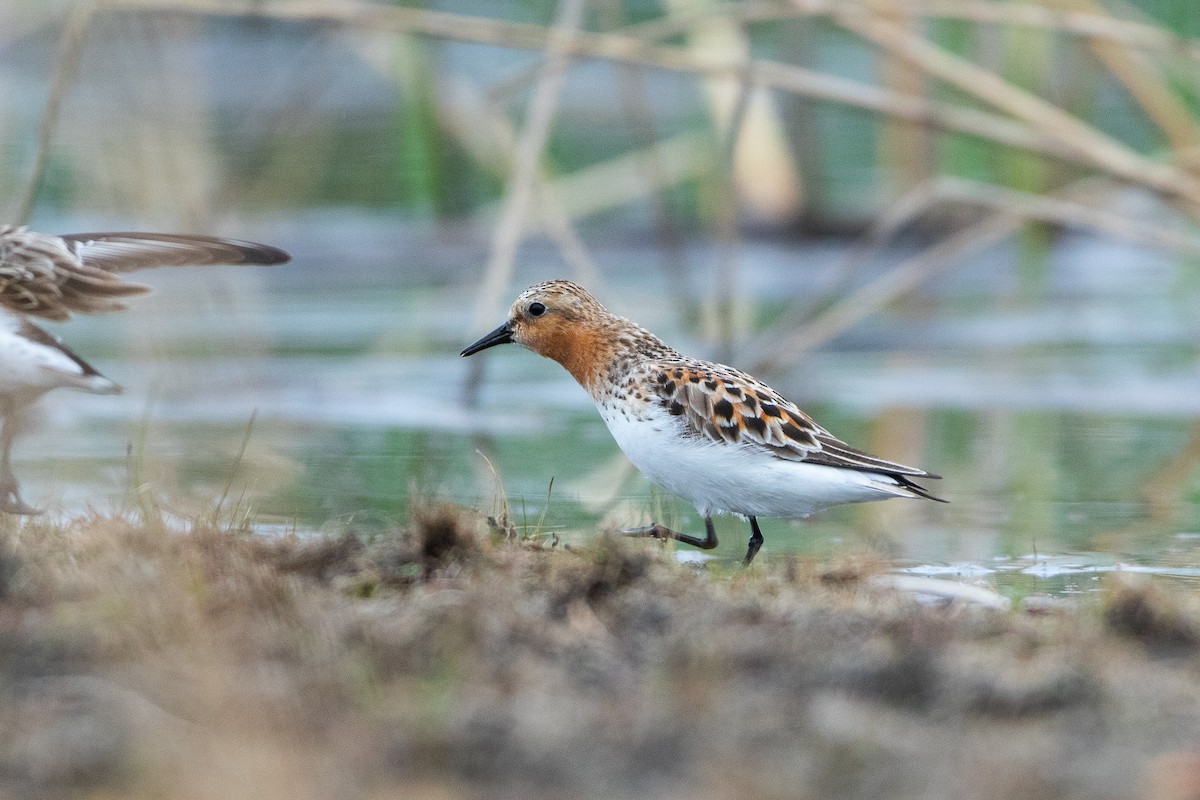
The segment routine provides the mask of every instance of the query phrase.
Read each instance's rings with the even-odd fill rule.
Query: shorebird
[[[3,419],[0,435],[0,511],[17,514],[40,513],[21,499],[17,480],[9,459],[22,412],[45,393],[56,388],[73,388],[96,394],[117,394],[123,390],[53,335],[34,324],[29,317],[66,321],[72,313],[100,313],[124,310],[123,299],[151,291],[148,286],[125,281],[119,274],[153,267],[227,264],[270,265],[286,263],[291,257],[279,249],[256,243],[205,236],[123,232],[48,235],[9,225],[0,226],[0,415]]]
[[[674,539],[706,550],[718,546],[711,515],[730,514],[749,520],[751,535],[743,563],[749,565],[764,543],[756,517],[800,518],[836,505],[894,498],[923,498],[945,503],[914,482],[913,478],[936,479],[941,476],[867,454],[843,442],[766,384],[735,368],[684,356],[636,323],[610,313],[583,288],[569,281],[557,280],[533,286],[517,296],[506,322],[462,351],[466,357],[499,344],[514,343],[560,363],[589,394],[620,449],[648,479],[691,502],[705,521],[704,538],[674,531],[660,524],[624,531],[628,535]]]

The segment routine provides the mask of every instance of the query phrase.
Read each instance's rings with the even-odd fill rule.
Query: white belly
[[[791,518],[802,517],[836,505],[908,496],[892,479],[884,475],[785,460],[761,450],[681,435],[684,419],[671,416],[664,410],[651,407],[645,409],[641,420],[612,406],[597,405],[619,447],[647,478],[692,503],[701,515],[718,514]]]

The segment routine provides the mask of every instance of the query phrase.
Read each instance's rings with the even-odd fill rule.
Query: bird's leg
[[[3,417],[2,426],[0,430],[0,512],[15,514],[30,515],[41,514],[40,510],[30,506],[21,499],[19,492],[19,485],[10,463],[11,450],[19,422],[16,406],[12,399],[8,397],[0,407],[0,413]]]
[[[703,539],[674,531],[658,523],[649,526],[621,531],[622,535],[636,537],[645,537],[661,539],[674,539],[701,549],[708,550],[716,548],[718,543],[711,516],[705,516],[706,535]]]
[[[763,538],[756,519],[753,515],[749,519],[752,531],[743,565],[748,566],[752,561],[760,549],[763,543]]]

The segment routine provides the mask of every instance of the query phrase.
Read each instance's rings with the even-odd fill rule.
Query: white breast
[[[664,408],[648,403],[634,411],[622,404],[609,399],[596,404],[616,442],[633,464],[649,479],[692,503],[701,515],[716,514],[791,518],[802,517],[835,505],[908,496],[889,476],[785,460],[753,447],[720,443],[685,434],[686,424],[682,417],[672,416]]]

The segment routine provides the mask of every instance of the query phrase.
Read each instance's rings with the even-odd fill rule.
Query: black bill
[[[488,348],[501,344],[512,343],[512,331],[508,324],[505,323],[466,348],[461,352],[460,356],[469,356]]]

